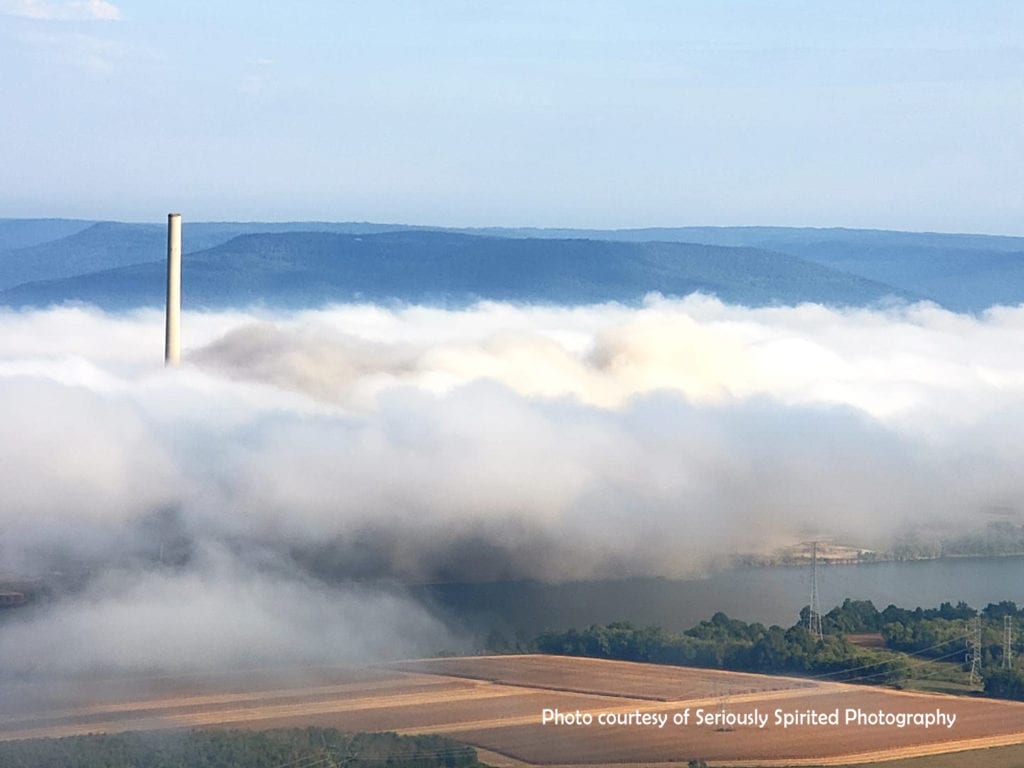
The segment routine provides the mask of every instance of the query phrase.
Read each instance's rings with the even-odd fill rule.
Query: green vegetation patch
[[[896,683],[910,676],[910,668],[904,656],[859,648],[840,635],[827,635],[819,641],[801,625],[785,629],[745,623],[718,613],[708,620],[682,634],[673,633],[657,627],[638,628],[628,623],[616,623],[603,627],[592,626],[587,629],[544,633],[535,640],[536,650],[545,653],[603,658],[652,663],[715,668],[762,673],[779,673],[821,676],[828,679],[876,683]]]
[[[625,622],[540,634],[529,649],[545,653],[767,673],[799,675],[870,684],[893,684],[913,689],[960,694],[978,694],[981,681],[987,696],[1024,700],[1024,673],[1017,661],[1024,657],[1024,611],[1010,601],[991,603],[979,611],[962,602],[954,605],[947,602],[934,609],[905,609],[890,605],[880,612],[870,601],[848,599],[821,618],[824,635],[820,640],[807,630],[809,607],[803,609],[799,623],[787,629],[740,621],[719,613],[683,633],[674,633],[655,626],[637,627]]]
[[[332,729],[310,727],[303,729],[278,729],[262,731],[223,730],[155,731],[77,736],[63,738],[0,742],[0,764],[6,768],[287,768],[302,766],[361,768],[474,768],[480,765],[474,749],[442,737],[432,736],[402,736],[392,733],[364,733],[348,734]]]

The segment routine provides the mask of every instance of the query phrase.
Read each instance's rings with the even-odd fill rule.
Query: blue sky
[[[0,216],[61,216],[160,221],[168,210],[182,210],[190,219],[365,220],[455,225],[640,226],[760,224],[869,227],[1024,234],[1024,3],[1018,2],[583,2],[481,2],[454,0],[276,3],[114,0],[0,0]]]

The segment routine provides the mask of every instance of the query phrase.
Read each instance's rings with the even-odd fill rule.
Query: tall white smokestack
[[[173,366],[178,364],[180,357],[180,318],[181,296],[181,213],[169,213],[168,218],[167,263],[166,320],[165,329],[165,365]]]

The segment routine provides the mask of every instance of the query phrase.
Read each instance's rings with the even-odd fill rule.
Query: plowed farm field
[[[542,655],[423,659],[368,670],[316,669],[69,682],[0,683],[0,739],[66,736],[91,732],[203,727],[261,728],[318,725],[343,729],[445,734],[480,748],[483,761],[503,765],[668,765],[702,757],[715,766],[843,765],[1024,744],[1024,704],[916,693],[803,679]],[[867,720],[846,722],[847,710],[858,710]],[[785,728],[777,719],[777,712],[799,719]]]

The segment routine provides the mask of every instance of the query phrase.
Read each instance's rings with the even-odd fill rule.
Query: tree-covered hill
[[[677,227],[611,230],[511,228],[450,228],[363,222],[193,222],[186,216],[183,245],[187,264],[202,251],[218,251],[234,260],[225,261],[225,269],[240,265],[254,273],[227,286],[215,280],[208,291],[220,305],[236,294],[273,304],[292,303],[300,288],[315,298],[311,301],[337,300],[340,280],[311,272],[298,263],[308,247],[321,248],[306,236],[311,233],[371,236],[392,232],[404,235],[469,236],[484,254],[483,240],[527,241],[515,247],[543,256],[565,249],[568,242],[589,241],[659,249],[707,246],[771,254],[785,274],[764,273],[762,266],[737,259],[728,270],[689,274],[690,281],[729,300],[743,301],[749,295],[754,303],[813,301],[862,305],[877,302],[877,288],[906,299],[926,299],[958,311],[981,311],[994,304],[1015,305],[1024,302],[1024,237],[833,228],[762,227]],[[58,219],[0,219],[0,293],[0,303],[30,305],[79,300],[96,301],[107,307],[157,303],[160,287],[146,287],[140,279],[154,276],[153,266],[164,259],[166,232],[164,222],[137,224]],[[481,282],[466,290],[466,284],[455,285],[444,297],[453,302],[471,294],[491,298],[523,295],[500,282]],[[279,292],[263,272],[267,247],[280,256],[290,248],[290,268],[273,273],[286,283]],[[291,235],[272,246],[261,237],[232,241],[241,235]],[[546,301],[573,294],[563,286],[549,295],[526,299]],[[803,276],[786,271],[798,263],[811,270]],[[414,300],[437,299],[437,291],[416,293]],[[388,292],[380,285],[371,285],[373,296]],[[388,299],[410,300],[407,294],[387,294]],[[778,280],[772,291],[765,289],[764,280]],[[425,243],[419,243],[419,255],[429,255]],[[128,273],[109,272],[133,265]],[[84,279],[54,283],[74,276]],[[550,276],[539,271],[537,281]],[[579,301],[589,294],[579,291]]]
[[[751,305],[790,304],[805,302],[858,306],[907,295],[888,286],[790,256],[757,249],[656,242],[630,243],[593,240],[534,240],[474,236],[432,231],[402,231],[360,235],[319,232],[243,234],[215,247],[187,255],[183,260],[183,294],[186,307],[213,307],[255,303],[277,306],[306,306],[351,300],[457,304],[483,299],[563,304],[615,301],[633,303],[652,291],[676,297],[699,291],[715,295],[724,300]],[[16,305],[44,305],[74,300],[114,309],[163,303],[165,266],[162,259],[53,281],[22,284],[0,293],[0,302]]]
[[[155,223],[86,222],[72,220],[0,220],[0,278],[0,289],[28,282],[59,279],[164,259],[166,252],[166,225]],[[205,250],[227,242],[242,234],[307,231],[338,232],[359,234],[387,231],[396,227],[385,225],[314,222],[273,223],[188,222],[183,245],[186,253]],[[57,236],[47,239],[48,234]]]

